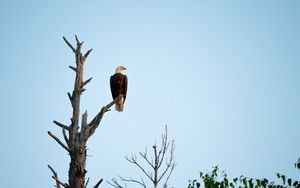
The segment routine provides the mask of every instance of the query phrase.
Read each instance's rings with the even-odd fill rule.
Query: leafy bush
[[[220,173],[218,166],[214,166],[216,167],[213,167],[211,172],[207,173],[200,172],[200,181],[196,180],[190,180],[188,186],[188,188],[200,188],[203,184],[203,187],[208,188],[238,188],[242,187],[249,188],[280,188],[295,187],[300,188],[300,181],[296,181],[291,179],[284,175],[279,173],[276,173],[277,177],[281,183],[278,184],[273,181],[271,182],[267,179],[266,178],[260,179],[258,179],[246,177],[242,175],[239,177],[232,178],[228,178],[226,172],[223,171]],[[300,170],[300,157],[296,163],[295,162],[295,167]]]

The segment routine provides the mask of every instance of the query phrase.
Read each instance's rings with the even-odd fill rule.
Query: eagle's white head
[[[124,74],[124,72],[126,69],[126,67],[122,66],[118,66],[116,69],[115,73],[119,73]]]

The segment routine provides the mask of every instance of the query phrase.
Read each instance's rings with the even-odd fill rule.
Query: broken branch
[[[65,142],[68,144],[69,147],[69,140],[66,134],[66,132],[64,128],[62,128],[62,130]]]
[[[72,50],[76,55],[76,51],[74,47],[69,43],[65,37],[63,37],[63,39]]]
[[[69,130],[69,126],[67,126],[55,120],[54,119],[53,123],[64,129]]]
[[[102,183],[103,179],[100,179],[98,182],[93,188],[98,188],[101,183]]]
[[[82,87],[83,87],[92,80],[92,77],[82,83]]]
[[[72,104],[73,98],[72,96],[69,92],[67,93],[70,101]]]
[[[48,167],[52,172],[54,176],[54,177],[58,178],[57,172],[55,171],[54,170],[49,164]],[[60,188],[60,184],[57,180],[56,182],[56,187],[59,188]]]
[[[141,179],[142,181],[141,182],[137,180],[131,179],[133,178],[127,179],[126,179],[122,177],[120,177],[122,181],[129,182],[133,182],[138,184],[144,187],[145,188],[146,188],[146,186],[143,180],[143,179]]]
[[[85,54],[83,58],[83,61],[85,61],[89,55],[92,50],[91,48],[90,50],[88,50]]]
[[[54,176],[51,177],[55,180],[57,181],[55,182],[57,182],[61,185],[66,188],[69,188],[69,185],[66,183],[64,183],[56,177]]]
[[[77,72],[77,69],[75,67],[71,66],[69,66],[69,68],[76,72]]]
[[[84,138],[83,136],[85,133],[87,126],[87,111],[84,111],[86,112],[82,115],[82,119],[81,132],[81,137]]]
[[[87,186],[89,182],[90,177],[89,179],[88,177],[86,184],[85,182],[85,186],[83,187],[87,188]]]
[[[53,134],[49,131],[48,130],[48,134],[59,144],[66,150],[70,153],[70,149],[62,142],[58,139],[60,138],[58,138]]]
[[[83,43],[84,42],[80,42],[76,34],[75,37],[78,47],[79,45],[80,47]]]

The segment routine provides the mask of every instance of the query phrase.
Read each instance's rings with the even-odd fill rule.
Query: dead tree
[[[153,151],[153,156],[149,157],[147,151],[147,146],[144,153],[139,152],[140,157],[146,162],[152,171],[148,171],[137,159],[137,155],[131,155],[131,157],[125,156],[126,160],[130,163],[138,167],[143,173],[152,183],[154,188],[157,188],[160,181],[165,177],[165,181],[164,182],[163,187],[167,187],[167,183],[176,165],[174,157],[174,153],[175,145],[174,138],[170,143],[168,140],[167,129],[166,125],[164,134],[162,134],[162,139],[160,149],[155,143],[152,147]],[[121,185],[116,178],[112,178],[112,182],[107,182],[112,186],[116,188],[127,188],[126,182],[130,182],[138,184],[143,187],[147,188],[144,179],[138,180],[131,178],[127,179],[120,176],[118,177],[126,184]],[[162,166],[164,160],[165,164],[165,167]],[[153,159],[154,156],[154,161]]]
[[[73,52],[75,55],[76,66],[70,66],[68,67],[76,73],[74,87],[72,94],[67,92],[72,108],[72,115],[70,124],[66,125],[57,121],[52,122],[62,129],[62,134],[65,142],[61,141],[58,137],[49,131],[48,133],[61,147],[65,149],[70,156],[70,161],[68,175],[69,173],[69,179],[67,184],[60,180],[57,174],[49,164],[48,166],[53,174],[52,178],[56,181],[56,187],[60,188],[62,186],[66,188],[86,188],[88,181],[85,184],[85,176],[87,172],[85,168],[86,164],[86,157],[87,153],[86,146],[88,139],[92,136],[99,125],[105,113],[109,111],[111,106],[115,104],[121,97],[120,96],[105,106],[103,106],[96,116],[88,123],[87,116],[87,110],[82,115],[81,123],[79,128],[80,104],[80,100],[82,93],[87,89],[83,88],[92,80],[92,77],[84,81],[83,77],[84,65],[92,49],[88,50],[84,55],[80,52],[83,44],[75,34],[76,42],[76,48],[74,48],[64,36],[63,39]],[[103,180],[102,178],[93,188],[97,188]]]

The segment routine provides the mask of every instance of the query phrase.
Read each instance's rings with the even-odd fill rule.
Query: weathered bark
[[[49,167],[54,174],[53,178],[56,180],[56,184],[59,185],[70,188],[84,188],[88,185],[85,182],[85,176],[87,172],[85,168],[86,164],[86,153],[87,155],[86,146],[87,140],[91,137],[100,123],[103,116],[106,112],[110,110],[110,107],[116,103],[121,97],[120,96],[105,106],[102,107],[100,111],[93,119],[90,123],[87,123],[87,110],[82,116],[82,120],[80,130],[79,129],[80,103],[80,99],[83,92],[85,91],[84,86],[90,82],[93,79],[91,78],[83,82],[83,78],[84,66],[85,62],[92,49],[88,50],[83,56],[81,52],[81,49],[83,42],[80,42],[76,35],[75,36],[77,44],[76,49],[69,43],[65,37],[63,37],[64,40],[74,53],[76,62],[76,67],[68,66],[76,73],[74,87],[72,94],[68,92],[68,96],[72,106],[73,111],[72,112],[71,124],[68,126],[58,122],[59,121],[52,121],[57,125],[62,128],[63,134],[64,139],[67,145],[66,145],[56,136],[49,131],[48,130],[48,134],[68,152],[70,156],[69,173],[69,177],[68,184],[63,182],[59,180],[56,173],[53,169]],[[93,187],[95,188],[99,187],[99,186],[102,181],[102,179]]]
[[[78,146],[75,146],[75,147],[71,152],[70,154],[71,160],[69,168],[69,184],[71,188],[84,188],[85,182],[85,175],[87,171],[85,170],[86,156],[86,143],[78,143]]]

